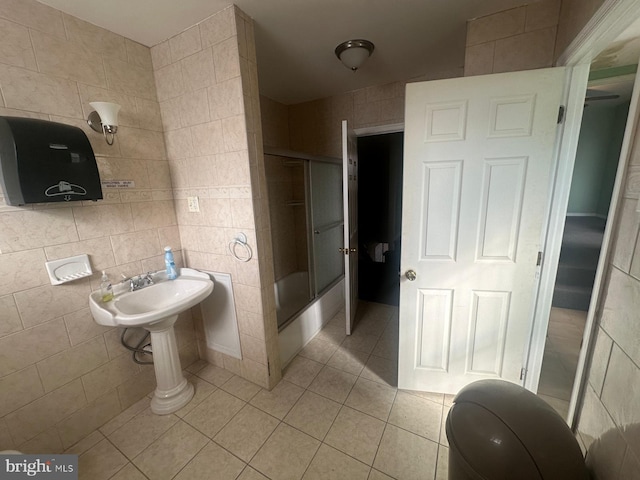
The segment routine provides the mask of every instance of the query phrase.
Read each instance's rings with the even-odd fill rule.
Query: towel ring
[[[233,257],[242,262],[246,262],[250,261],[253,255],[252,248],[248,245],[246,236],[244,233],[240,233],[230,242],[228,247],[230,252]],[[239,256],[236,251],[238,245],[244,247],[247,256]]]

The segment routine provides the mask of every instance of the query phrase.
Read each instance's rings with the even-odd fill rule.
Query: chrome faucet
[[[122,282],[129,282],[129,291],[133,292],[134,291],[141,289],[154,284],[153,275],[150,271],[145,275],[140,275],[136,277],[124,278]]]

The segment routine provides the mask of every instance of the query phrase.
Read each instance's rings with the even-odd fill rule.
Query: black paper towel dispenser
[[[6,203],[10,205],[21,205],[33,203],[64,202],[82,200],[97,200],[103,198],[99,174],[93,150],[85,133],[78,127],[37,119],[10,117],[0,117],[0,184],[4,191]]]

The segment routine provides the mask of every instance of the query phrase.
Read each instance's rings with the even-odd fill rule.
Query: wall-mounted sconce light
[[[345,66],[353,71],[357,70],[372,53],[375,47],[373,43],[367,40],[359,39],[345,41],[337,46],[335,50],[336,55]]]
[[[118,126],[118,113],[121,107],[120,105],[108,102],[90,102],[90,104],[95,110],[90,113],[88,117],[87,122],[93,130],[103,133],[107,144],[113,145],[114,139]]]

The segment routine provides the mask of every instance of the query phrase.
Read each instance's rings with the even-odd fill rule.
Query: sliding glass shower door
[[[310,166],[311,218],[313,235],[312,239],[313,259],[316,296],[325,289],[344,273],[344,261],[338,250],[342,246],[343,240],[342,177],[342,170],[340,164],[311,161]]]
[[[265,167],[268,191],[274,263],[276,305],[279,328],[283,328],[344,274],[344,260],[338,249],[342,246],[343,228],[342,189],[342,168],[338,160],[328,159],[315,159],[307,155],[279,151],[265,154]]]

